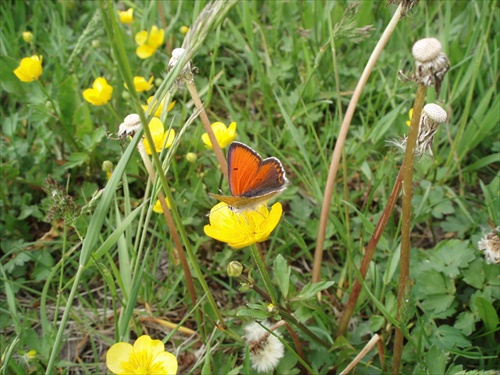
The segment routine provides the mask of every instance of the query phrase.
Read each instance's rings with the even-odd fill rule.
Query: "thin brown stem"
[[[403,166],[401,166],[390,196],[382,214],[366,247],[360,268],[360,273],[364,281],[364,279],[368,270],[368,267],[374,255],[377,244],[387,224],[389,218],[393,210],[401,190],[403,173]],[[337,332],[337,337],[345,335],[347,328],[361,290],[361,282],[356,278],[347,303],[342,314],[339,324],[339,328]]]
[[[407,140],[407,144],[403,166],[403,191],[402,214],[401,252],[400,257],[400,269],[398,295],[398,308],[396,318],[402,326],[406,324],[405,320],[401,313],[404,308],[405,298],[409,289],[410,246],[411,246],[410,236],[411,232],[411,215],[412,185],[414,166],[414,152],[419,128],[419,124],[422,111],[427,90],[426,86],[419,84],[417,90],[416,96],[413,108],[414,110],[409,133]],[[397,327],[395,335],[392,374],[397,375],[399,372],[403,347],[403,332]]]
[[[175,245],[185,275],[188,292],[192,301],[193,305],[196,305],[197,298],[194,284],[182,243],[174,222],[173,218],[162,191],[158,192],[158,198],[160,202],[166,222]],[[142,142],[139,142],[138,149],[151,180],[154,183],[156,176],[153,166],[145,150]]]
[[[368,61],[356,87],[343,120],[337,141],[335,145],[330,166],[324,193],[322,208],[315,251],[312,275],[312,282],[320,282],[320,274],[326,230],[335,180],[339,168],[339,164],[348,130],[355,110],[360,97],[366,83],[377,61],[394,30],[401,16],[401,5],[400,3],[392,18],[377,44]]]
[[[216,138],[211,126],[210,121],[207,115],[196,88],[194,84],[194,80],[190,78],[185,80],[187,87],[192,97],[194,103],[197,109],[199,110],[201,119],[206,132],[208,135],[213,149],[223,174],[228,182],[228,168],[226,160],[221,148]]]

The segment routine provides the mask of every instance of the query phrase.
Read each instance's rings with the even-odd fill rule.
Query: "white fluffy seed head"
[[[256,322],[253,322],[245,326],[244,330],[245,334],[245,339],[250,349],[250,360],[252,364],[252,368],[259,372],[267,372],[276,368],[284,354],[284,347],[280,340],[269,332]],[[269,328],[271,326],[268,322],[264,322],[261,324]],[[279,335],[276,331],[275,335]]]
[[[431,61],[437,58],[442,51],[441,43],[437,39],[433,38],[426,38],[418,41],[413,45],[412,52],[413,55],[416,60],[422,62],[426,62]]]
[[[491,263],[500,264],[500,239],[498,235],[500,232],[500,227],[498,227],[492,232],[484,235],[484,236],[478,243],[478,249],[484,251],[484,255],[486,259],[487,263]]]
[[[140,127],[141,123],[140,118],[138,114],[131,114],[127,116],[126,116],[123,123],[119,125],[118,136],[122,139],[127,136],[132,136]]]
[[[168,66],[169,70],[176,65],[178,61],[184,54],[186,50],[183,48],[177,48],[172,51],[172,56],[169,61]]]
[[[440,106],[436,104],[432,103],[431,103],[424,105],[423,111],[426,116],[431,120],[439,124],[445,123],[447,119],[447,114],[445,110]]]

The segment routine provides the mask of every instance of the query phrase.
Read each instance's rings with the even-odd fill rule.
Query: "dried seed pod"
[[[442,51],[441,44],[436,38],[426,38],[420,40],[415,43],[412,49],[412,53],[415,59],[415,72],[412,78],[415,81],[426,86],[435,86],[438,94],[439,95],[441,84],[444,77],[450,66],[447,56]]]

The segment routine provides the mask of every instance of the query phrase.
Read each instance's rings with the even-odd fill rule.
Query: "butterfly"
[[[231,196],[222,195],[209,193],[210,196],[219,200],[227,204],[231,210],[238,212],[253,210],[284,191],[287,187],[288,182],[285,171],[279,159],[272,157],[264,159],[255,151],[251,147],[239,142],[232,142],[229,147],[228,154],[228,173],[229,185]]]

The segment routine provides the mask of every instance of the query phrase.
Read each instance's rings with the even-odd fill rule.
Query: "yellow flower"
[[[222,122],[214,122],[211,126],[220,147],[224,148],[236,139],[236,122],[231,123],[228,129]],[[207,148],[212,148],[212,144],[207,133],[202,134],[202,139],[205,144]]]
[[[409,111],[409,121],[406,121],[407,126],[411,126],[411,122],[413,114],[413,109],[412,107]]]
[[[235,213],[228,207],[226,203],[220,202],[212,208],[209,216],[210,224],[204,227],[204,231],[206,235],[219,241],[228,243],[228,245],[235,249],[239,249],[248,246],[257,242],[263,242],[268,238],[279,222],[282,215],[282,205],[278,202],[271,207],[271,211],[268,210],[265,205],[261,205],[256,211],[247,211],[240,213]]]
[[[153,140],[155,148],[157,152],[161,152],[163,148],[167,148],[171,146],[175,138],[175,131],[172,129],[166,132],[163,124],[159,118],[153,117],[149,123],[149,127]],[[152,153],[151,148],[147,140],[144,138],[143,143],[146,151],[149,155]]]
[[[188,27],[184,25],[185,26],[181,26],[179,30],[181,34],[186,35],[189,30],[189,27]]]
[[[133,374],[152,375],[177,374],[178,364],[176,357],[172,354],[165,351],[164,344],[159,340],[152,340],[148,335],[143,335],[136,340],[133,346],[129,343],[121,342],[114,344],[108,351],[106,355],[106,363],[109,370],[113,373],[127,375]]]
[[[27,31],[26,31],[22,33],[23,40],[28,43],[31,43],[33,39],[33,34],[31,32]]]
[[[162,206],[161,205],[160,200],[157,200],[154,206],[153,207],[153,211],[157,213],[162,214],[163,212]],[[171,208],[171,206],[169,200],[165,198],[166,203],[169,209]]]
[[[163,103],[162,101],[154,113],[154,117],[156,117],[160,118],[163,110]],[[154,97],[152,96],[147,99],[147,105],[142,105],[143,110],[146,112],[152,101]],[[170,112],[174,106],[176,102],[177,101],[172,101],[167,108],[167,112]],[[156,104],[156,101],[152,106],[153,109]]]
[[[104,77],[99,77],[94,80],[92,88],[84,90],[83,93],[84,99],[93,105],[100,106],[106,104],[112,98],[113,87],[109,85]]]
[[[164,29],[159,29],[154,25],[149,33],[146,31],[141,31],[136,34],[135,39],[138,46],[136,53],[140,59],[145,59],[151,57],[155,52],[159,46],[163,43],[164,39]]]
[[[141,93],[139,92],[148,91],[153,87],[152,81],[153,83],[154,76],[151,76],[151,77],[148,82],[144,77],[140,76],[134,76],[134,85],[136,92]],[[128,88],[126,83],[124,83],[125,88],[129,89]]]
[[[24,58],[21,61],[19,66],[14,70],[14,74],[23,82],[31,82],[38,79],[40,75],[41,75],[43,71],[42,66],[43,56],[37,56],[35,55],[30,57]]]
[[[119,16],[120,22],[124,24],[131,24],[133,21],[133,15],[134,9],[132,8],[130,8],[126,11],[117,11]]]

